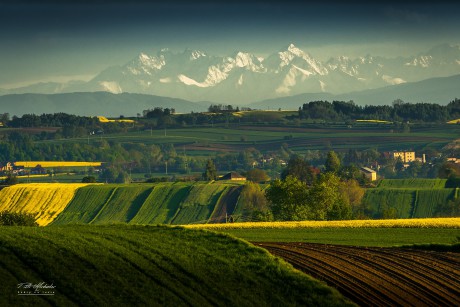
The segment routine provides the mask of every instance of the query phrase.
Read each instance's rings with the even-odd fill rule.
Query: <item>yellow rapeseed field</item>
[[[116,120],[107,119],[106,117],[102,116],[97,116],[98,120],[102,123],[117,122],[133,123],[135,122],[134,120],[126,119],[114,119]]]
[[[392,123],[391,121],[379,120],[356,120],[356,122],[364,122],[379,123],[386,123],[390,124]]]
[[[423,219],[399,219],[377,220],[358,220],[336,221],[307,221],[273,222],[256,222],[238,223],[216,224],[203,224],[183,225],[187,228],[204,229],[252,229],[256,228],[260,229],[293,228],[460,228],[460,218],[427,218]]]
[[[14,163],[17,166],[22,166],[25,168],[33,168],[40,164],[42,168],[60,167],[99,167],[101,166],[101,162],[89,162],[67,161],[18,161]]]
[[[460,119],[456,119],[454,120],[448,121],[447,124],[460,124]]]
[[[33,183],[29,184],[19,184],[7,187],[0,190],[0,211],[8,210],[14,212],[22,212],[34,214],[37,222],[41,226],[45,226],[52,222],[64,209],[74,196],[77,189],[87,185],[79,183],[73,184],[49,183]]]

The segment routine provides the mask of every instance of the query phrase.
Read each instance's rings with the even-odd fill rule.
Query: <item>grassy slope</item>
[[[210,217],[214,209],[219,198],[228,185],[217,183],[209,183],[207,184],[203,184],[193,185],[189,193],[189,194],[181,205],[179,210],[172,221],[172,224],[181,225],[179,224],[200,223],[206,223]]]
[[[115,222],[128,222],[136,215],[146,199],[149,195],[152,189],[152,186],[138,185],[117,187],[110,198],[110,201],[105,204],[103,208],[91,222],[93,224],[99,224]]]
[[[78,189],[73,199],[55,220],[53,224],[59,225],[71,223],[90,223],[97,215],[113,193],[115,188],[115,185],[91,185]]]
[[[181,203],[188,195],[190,188],[190,184],[180,183],[162,183],[155,185],[152,191],[143,204],[138,213],[130,222],[132,224],[169,224],[174,217]]]
[[[231,183],[216,182],[212,183],[164,183],[154,184],[108,185],[87,186],[78,190],[74,198],[58,217],[52,225],[62,225],[72,223],[80,223],[103,224],[115,223],[146,224],[183,224],[205,222],[209,219],[221,195],[229,191],[228,187],[238,186],[239,184]]]
[[[303,305],[318,306],[345,305],[343,298],[335,291],[299,272],[293,270],[291,266],[273,257],[264,250],[249,245],[242,241],[204,231],[194,231],[177,228],[120,225],[116,226],[59,226],[40,228],[0,227],[0,281],[2,288],[0,295],[0,305],[100,305],[124,306],[167,305],[176,306],[191,305],[196,306],[229,305],[260,306],[269,305],[276,306]],[[17,284],[23,282],[39,283],[43,281],[56,286],[54,296],[17,296]]]

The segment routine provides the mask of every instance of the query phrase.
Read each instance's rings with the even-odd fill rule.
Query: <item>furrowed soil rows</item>
[[[266,242],[253,244],[261,247],[291,263],[296,268],[338,289],[344,295],[359,305],[373,306],[378,305],[449,306],[460,306],[460,254],[453,253],[424,251],[395,248],[361,247],[304,243],[275,243]]]

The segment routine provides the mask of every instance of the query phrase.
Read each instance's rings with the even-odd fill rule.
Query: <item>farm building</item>
[[[219,178],[221,180],[228,180],[241,181],[245,181],[246,179],[247,178],[243,176],[236,172],[230,172],[226,174]]]
[[[46,174],[46,172],[45,168],[44,168],[39,164],[37,165],[33,168],[30,170],[30,174]]]
[[[364,175],[367,178],[371,181],[373,181],[377,180],[377,175],[376,171],[373,170],[369,168],[365,167],[361,167],[360,170]]]
[[[415,152],[411,151],[392,151],[394,152],[390,152],[390,157],[394,159],[396,159],[401,158],[402,162],[407,163],[411,162],[415,160]]]
[[[13,163],[9,162],[4,162],[6,163],[0,163],[0,171],[3,172],[8,172],[13,171]]]

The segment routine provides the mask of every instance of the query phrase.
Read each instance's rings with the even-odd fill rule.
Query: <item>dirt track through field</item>
[[[345,296],[359,305],[366,306],[460,306],[460,254],[454,253],[424,251],[394,248],[362,247],[304,243],[278,243],[258,242],[253,244],[265,248],[271,253],[284,259],[298,269],[320,280],[337,289]]]

